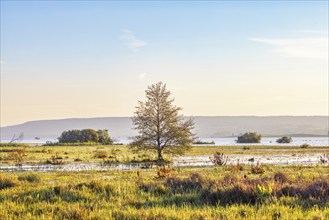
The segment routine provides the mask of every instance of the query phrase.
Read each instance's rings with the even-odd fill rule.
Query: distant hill
[[[264,136],[280,136],[284,135],[301,136],[328,136],[328,130],[329,116],[268,116],[264,117],[256,116],[196,116],[194,117],[195,125],[195,131],[199,137],[220,137],[235,136],[248,131],[255,131],[260,133]],[[32,121],[17,125],[2,127],[0,129],[0,139],[10,139],[15,134],[24,133],[24,139],[32,139],[36,137],[43,138],[54,138],[59,137],[62,131],[70,129],[82,129],[86,128],[99,129],[108,129],[112,137],[119,138],[130,137],[135,135],[136,131],[132,129],[132,120],[128,117],[105,117],[101,118],[80,118],[53,120],[48,120]]]

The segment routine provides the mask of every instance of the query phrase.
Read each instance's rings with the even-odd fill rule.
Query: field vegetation
[[[152,153],[145,154],[144,152],[138,153],[134,153],[125,145],[83,145],[75,144],[59,146],[30,146],[26,144],[10,144],[0,143],[0,164],[6,164],[10,165],[21,164],[39,164],[52,163],[51,160],[60,160],[64,163],[68,164],[72,163],[95,163],[107,161],[113,163],[119,163],[144,162],[153,161],[157,159],[156,153],[152,154]],[[185,156],[213,156],[216,152],[220,152],[227,156],[234,155],[300,155],[305,156],[315,154],[327,154],[329,151],[329,146],[317,147],[313,147],[309,146],[305,148],[298,146],[192,146],[189,151],[185,152]],[[166,161],[170,161],[170,158],[165,156]]]
[[[208,168],[171,168],[166,166],[153,170],[127,171],[111,171],[59,172],[40,173],[26,172],[0,173],[0,219],[145,219],[301,219],[329,219],[329,183],[328,168],[324,166],[309,167],[295,166],[286,167],[262,166],[263,173],[254,173],[251,166],[235,165],[227,165]]]

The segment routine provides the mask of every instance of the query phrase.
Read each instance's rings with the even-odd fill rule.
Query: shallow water
[[[223,138],[200,138],[198,139],[204,142],[214,142],[213,146],[241,146],[256,145],[263,146],[261,145],[268,146],[299,146],[306,143],[312,146],[329,146],[329,137],[294,137],[292,138],[292,142],[288,144],[279,144],[275,141],[279,138],[277,137],[263,137],[261,141],[261,143],[256,144],[254,143],[250,144],[242,143],[244,144],[236,143],[236,137],[227,137]],[[40,140],[32,139],[26,139],[21,141],[22,143],[39,144],[44,144],[48,141],[53,142],[57,142],[57,139],[49,138],[47,139],[38,139]],[[131,140],[130,138],[114,138],[116,144],[117,143],[128,144],[132,141]],[[1,142],[6,143],[4,142],[8,142],[11,140],[1,140]],[[204,146],[209,145],[213,145],[211,144],[207,144]]]
[[[290,155],[284,154],[286,155],[273,155],[269,156],[265,155],[228,155],[227,164],[236,164],[238,163],[248,165],[264,164],[275,165],[301,165],[305,166],[323,164],[320,160],[321,154],[313,154],[303,155],[305,154]],[[23,164],[22,166],[18,166],[0,165],[0,171],[36,171],[40,172],[59,171],[82,171],[93,170],[97,171],[116,170],[134,170],[145,169],[145,164],[119,164],[103,165],[99,163],[90,163],[88,164],[74,164],[52,165],[47,164],[33,165]],[[211,161],[209,156],[185,156],[183,157],[177,157],[173,159],[172,167],[182,167],[211,166],[215,165]],[[156,168],[156,164],[152,166],[147,168]],[[329,161],[327,161],[326,165],[329,165]]]

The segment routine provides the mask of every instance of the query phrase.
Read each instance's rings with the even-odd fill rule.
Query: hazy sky
[[[161,81],[165,82],[175,98],[175,104],[182,107],[184,115],[328,115],[328,1],[275,1],[231,2],[227,1],[209,2],[186,1],[178,2],[151,2],[61,1],[1,1],[1,126],[16,124],[31,120],[80,117],[132,116],[138,100],[144,100],[144,92],[148,85]]]

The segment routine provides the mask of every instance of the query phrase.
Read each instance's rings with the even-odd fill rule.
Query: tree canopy
[[[178,115],[182,108],[178,107],[173,104],[174,100],[171,96],[171,92],[166,89],[166,84],[159,82],[148,87],[146,91],[146,98],[145,102],[139,101],[132,119],[136,130],[138,130],[139,134],[130,145],[131,148],[136,151],[148,151],[156,154],[159,161],[163,161],[163,154],[172,155],[181,155],[190,148],[195,138],[191,130],[193,129],[194,123],[192,119],[184,120],[183,115]]]
[[[292,142],[292,138],[287,136],[284,136],[276,140],[277,143],[291,143]]]
[[[58,139],[60,143],[78,143],[91,142],[95,142],[103,144],[110,144],[113,142],[112,141],[109,134],[107,129],[98,129],[100,130],[88,129],[79,130],[75,129],[77,130],[70,130],[62,132],[61,136]]]
[[[238,143],[260,143],[261,139],[261,134],[257,134],[256,132],[248,132],[238,137],[237,142]]]

